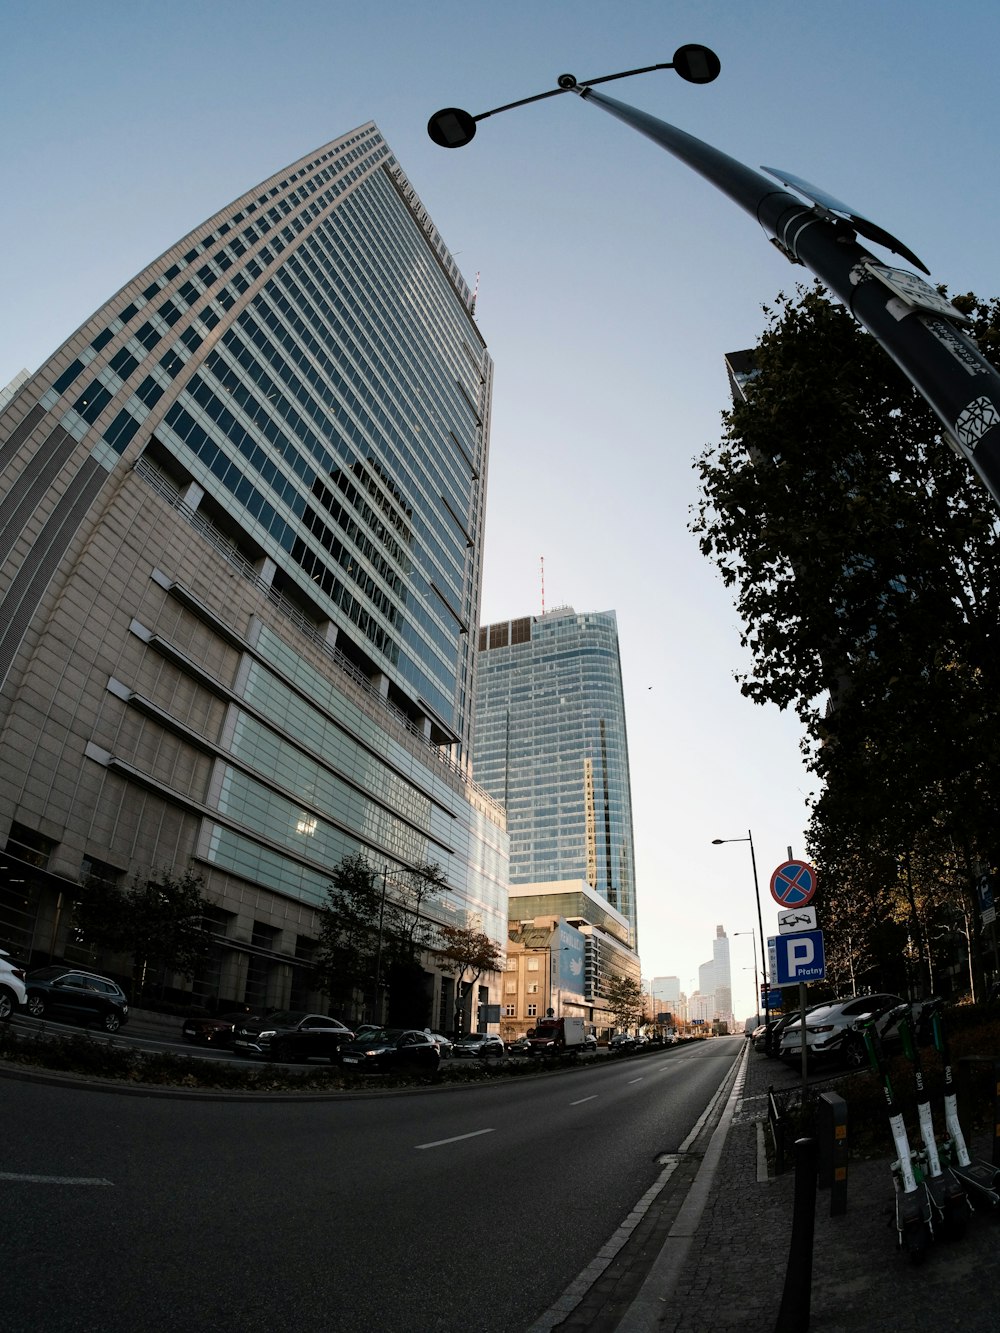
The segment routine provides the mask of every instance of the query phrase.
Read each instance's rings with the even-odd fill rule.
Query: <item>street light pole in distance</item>
[[[458,148],[472,142],[478,122],[500,112],[571,91],[646,135],[715,185],[755,219],[779,250],[794,263],[804,264],[839,298],[899,366],[942,423],[949,445],[977,474],[1000,509],[1000,375],[961,326],[970,321],[919,275],[883,264],[858,243],[858,235],[903,257],[925,274],[930,272],[914,253],[888,231],[811,183],[784,170],[765,168],[771,179],[668,123],[593,90],[597,84],[661,69],[672,69],[690,83],[711,83],[722,67],[714,51],[696,44],[678,48],[672,61],[579,82],[573,74],[560,75],[555,89],[500,106],[476,116],[453,106],[435,113],[428,122],[428,134],[439,147]],[[776,181],[798,193],[779,188]]]
[[[753,972],[754,972],[755,1006],[756,1022],[759,1027],[760,1023],[760,992],[758,984],[757,954],[756,951],[756,931],[752,929],[751,931],[734,932],[734,938],[751,933],[754,963]]]
[[[721,845],[738,842],[748,842],[750,847],[758,922],[762,944],[761,957],[761,968],[764,996],[764,1017],[766,1030],[765,1047],[768,1055],[772,1054],[771,1043],[770,999],[764,945],[764,937],[757,870],[751,829],[746,838],[728,839],[712,839],[713,845]]]

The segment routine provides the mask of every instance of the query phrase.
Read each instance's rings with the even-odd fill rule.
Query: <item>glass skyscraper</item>
[[[578,614],[569,607],[480,628],[473,766],[474,777],[507,811],[511,886],[554,881],[583,881],[629,922],[630,946],[635,950],[637,932],[633,836],[627,737],[615,612]]]
[[[506,840],[502,812],[469,775],[492,371],[467,284],[378,128],[371,122],[294,162],[194,229],[115,295],[33,375],[19,377],[0,400],[0,797],[0,942],[33,959],[65,950],[70,904],[90,875],[118,881],[147,867],[196,868],[216,909],[216,974],[200,983],[230,999],[278,1005],[305,998],[316,917],[333,865],[355,851],[391,873],[431,862],[442,866],[450,889],[434,909],[444,921],[476,924],[499,942],[506,930]]]

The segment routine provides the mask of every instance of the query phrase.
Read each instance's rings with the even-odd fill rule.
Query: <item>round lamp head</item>
[[[430,117],[427,126],[429,136],[437,145],[448,148],[458,148],[466,145],[474,138],[476,131],[476,121],[468,112],[457,108],[444,108]]]
[[[700,84],[713,81],[718,75],[721,69],[721,62],[715,53],[707,47],[696,44],[689,44],[680,47],[674,54],[672,60],[673,67],[678,74],[687,81]]]

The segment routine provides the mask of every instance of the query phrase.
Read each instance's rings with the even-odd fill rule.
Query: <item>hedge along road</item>
[[[732,1039],[697,1043],[636,1059],[601,1061],[564,1077],[513,1079],[478,1085],[455,1095],[436,1088],[400,1096],[267,1102],[146,1097],[5,1079],[5,1146],[2,1183],[13,1219],[2,1283],[5,1330],[67,1333],[160,1331],[321,1327],[334,1333],[370,1326],[387,1333],[470,1327],[486,1333],[525,1329],[570,1286],[661,1173],[660,1156],[677,1150],[728,1073],[742,1044]]]

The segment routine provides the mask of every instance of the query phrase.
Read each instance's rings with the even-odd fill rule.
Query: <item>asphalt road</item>
[[[0,1187],[5,1220],[0,1268],[0,1328],[5,1333],[52,1333],[307,1329],[423,1333],[439,1329],[502,1333],[527,1328],[584,1268],[660,1173],[657,1157],[678,1148],[730,1068],[738,1044],[717,1039],[632,1059],[604,1061],[561,1075],[463,1088],[295,1102],[204,1101],[139,1097],[3,1079]]]

